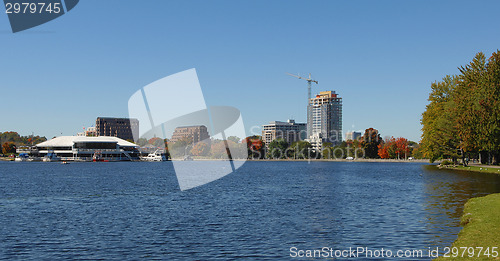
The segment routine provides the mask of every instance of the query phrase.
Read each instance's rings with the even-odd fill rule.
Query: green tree
[[[240,138],[236,136],[230,136],[226,138],[228,139],[227,140],[231,141],[235,143],[239,143],[240,142]]]
[[[282,159],[287,157],[287,152],[288,144],[285,140],[280,138],[281,139],[276,139],[271,142],[268,147],[268,158],[277,159]]]
[[[211,146],[211,154],[212,158],[221,159],[227,159],[230,155],[230,151],[227,150],[232,146],[234,146],[234,142],[233,141],[213,140]],[[227,146],[226,144],[227,141]]]
[[[459,77],[447,75],[442,81],[431,84],[431,92],[428,99],[430,103],[426,107],[426,111],[422,114],[422,118],[421,122],[423,126],[422,143],[421,151],[425,157],[429,158],[431,162],[441,158],[452,158],[456,161],[460,144],[458,137],[456,126],[456,104],[454,98],[456,89],[459,83]]]
[[[363,149],[365,153],[365,157],[370,158],[377,158],[379,157],[378,152],[378,148],[379,144],[383,141],[377,129],[371,128],[367,128],[369,129],[366,129],[364,134],[362,137],[361,146]]]
[[[412,149],[411,150],[410,154],[413,158],[418,159],[423,159],[425,158],[422,152],[422,148],[421,144],[413,144],[415,145],[410,145]]]
[[[35,145],[42,142],[46,141],[47,139],[46,137],[36,136],[23,136],[23,138],[25,141],[24,140],[23,145]]]
[[[176,142],[170,142],[168,147],[168,151],[169,151],[171,157],[178,158],[183,156],[188,153],[189,153],[189,144],[184,140],[180,140]]]
[[[148,144],[148,140],[144,138],[139,138],[137,142],[137,145],[141,147],[143,147]]]
[[[458,111],[460,116],[457,120],[458,133],[463,145],[463,151],[477,151],[481,153],[483,163],[498,163],[498,152],[500,149],[500,105],[500,52],[496,51],[486,62],[486,56],[482,53],[478,53],[470,64],[460,67],[460,83],[457,89],[456,102]]]
[[[308,156],[313,156],[311,150],[312,150],[312,146],[309,142],[305,141],[297,141],[292,143],[288,149],[289,152],[287,156],[291,158],[298,159],[307,159],[310,157]]]
[[[164,147],[165,144],[163,139],[158,137],[155,137],[148,140],[148,143],[156,147]]]
[[[429,96],[429,103],[422,117],[423,132],[421,146],[418,151],[433,161],[440,158],[452,158],[456,164],[457,158],[462,157],[462,163],[466,164],[465,157],[480,155],[483,163],[497,163],[500,149],[500,52],[496,51],[488,60],[483,53],[478,53],[470,63],[459,68],[460,72],[459,76],[447,76],[440,82],[431,84],[432,91]]]
[[[10,132],[0,132],[0,144],[3,144],[2,145],[6,142],[13,142],[15,145],[20,146],[29,146],[38,144],[47,140],[46,137],[35,136],[33,135],[25,136],[21,136],[16,132],[8,131]],[[1,152],[1,147],[0,150]]]
[[[321,158],[326,159],[331,159],[332,157],[332,153],[331,153],[333,145],[332,143],[328,142],[323,142],[321,152]]]
[[[4,132],[0,134],[0,141],[2,144],[6,142],[20,142],[20,136],[17,132],[9,131],[8,132]]]
[[[247,146],[245,142],[236,143],[233,141],[228,140],[228,144],[230,151],[230,155],[232,159],[247,159],[248,157],[248,151]]]
[[[348,140],[350,141],[346,141],[346,146],[345,150],[346,154],[346,157],[365,158],[366,158],[366,155],[365,150],[363,147],[362,141],[358,140]]]
[[[331,152],[330,153],[334,159],[345,159],[347,156],[347,145],[348,147],[347,141],[344,141],[339,144],[338,144],[331,148]]]

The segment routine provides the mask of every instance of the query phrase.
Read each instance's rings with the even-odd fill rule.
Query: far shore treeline
[[[422,117],[423,132],[421,144],[421,150],[424,156],[433,161],[438,159],[451,158],[456,164],[459,158],[465,166],[470,158],[478,159],[484,164],[498,164],[500,148],[500,51],[496,51],[488,60],[483,52],[478,53],[468,65],[459,67],[460,75],[446,75],[442,80],[431,84],[432,91],[429,96],[429,102]]]
[[[243,139],[233,136],[228,137],[226,141],[215,139],[205,142],[192,143],[192,139],[186,138],[180,140],[176,142],[169,142],[168,139],[154,138],[147,140],[143,138],[139,139],[137,143],[140,147],[166,148],[166,153],[172,158],[181,158],[187,155],[193,156],[198,158],[215,159],[223,159],[227,157],[228,153],[233,158],[238,160],[238,155],[248,155],[248,159],[286,159],[291,160],[296,159],[300,160],[305,159],[345,159],[350,157],[354,158],[377,159],[398,159],[423,158],[419,152],[419,144],[400,137],[399,138],[389,137],[382,139],[377,129],[369,127],[359,139],[343,141],[336,145],[329,143],[324,143],[321,151],[314,150],[312,145],[308,141],[300,140],[288,144],[285,139],[279,138],[275,139],[266,146],[261,136],[257,135],[247,137]],[[248,153],[241,153],[246,149]],[[226,145],[230,150],[226,150]]]
[[[397,138],[389,137],[382,139],[377,129],[369,127],[359,139],[343,141],[336,145],[329,143],[324,143],[321,151],[315,151],[310,143],[301,139],[289,144],[283,139],[278,138],[274,140],[267,146],[259,135],[250,136],[243,139],[233,136],[228,137],[226,141],[215,139],[205,142],[200,142],[193,144],[192,139],[186,138],[173,142],[157,137],[149,139],[140,138],[136,144],[146,151],[153,151],[157,149],[164,149],[168,157],[175,158],[182,158],[188,155],[198,158],[213,159],[225,159],[229,153],[232,158],[238,159],[238,155],[248,155],[248,159],[345,159],[350,157],[355,158],[378,159],[395,159],[422,158],[419,148],[419,144],[401,137]],[[34,136],[21,136],[16,131],[0,132],[1,156],[16,155],[16,149],[23,146],[31,146],[46,141],[46,137]]]
[[[43,142],[47,140],[45,137],[35,136],[21,136],[16,132],[11,131],[7,132],[0,132],[0,143],[1,147],[0,150],[1,154],[5,154],[6,155],[11,154],[15,154],[17,146],[28,146]]]

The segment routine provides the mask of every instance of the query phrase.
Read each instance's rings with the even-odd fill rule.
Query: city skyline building
[[[345,137],[346,140],[351,140],[353,141],[359,139],[362,135],[362,133],[360,132],[353,131],[349,132],[346,132]]]
[[[289,119],[287,122],[273,121],[266,125],[262,125],[262,138],[267,147],[274,139],[282,138],[289,144],[290,144],[296,141],[303,140],[307,138],[307,123],[296,123],[294,119]]]
[[[327,142],[337,146],[342,140],[342,98],[334,91],[324,91],[309,100],[307,111],[307,134],[308,140],[315,150],[321,150],[323,143]]]
[[[199,141],[210,140],[210,135],[209,135],[207,127],[203,125],[197,125],[195,126],[183,126],[175,128],[174,132],[169,142],[176,142],[180,140],[187,139],[192,140],[192,144],[199,142]]]
[[[85,130],[85,135],[88,136],[97,136],[97,134],[96,127],[88,127],[86,131]]]
[[[94,126],[92,126],[85,129],[85,127],[83,132],[77,133],[76,137],[77,136],[81,136],[80,137],[84,136],[89,137],[93,137],[97,136],[97,134],[96,127],[92,127]]]
[[[121,139],[126,140],[134,141],[134,136],[137,137],[139,136],[139,120],[132,118],[123,118],[101,117],[96,118],[95,133],[98,136],[104,136],[117,137]]]

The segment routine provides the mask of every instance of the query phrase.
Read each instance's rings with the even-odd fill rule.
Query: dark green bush
[[[445,166],[450,165],[451,165],[454,163],[448,160],[445,160],[441,162],[441,165]]]

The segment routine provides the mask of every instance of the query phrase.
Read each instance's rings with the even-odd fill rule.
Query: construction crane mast
[[[306,78],[296,75],[288,73],[287,74],[296,78],[306,80],[308,84],[308,104],[311,97],[311,83],[315,83],[318,84],[318,81],[314,80],[311,78],[311,74],[309,72],[309,76],[310,77]]]

